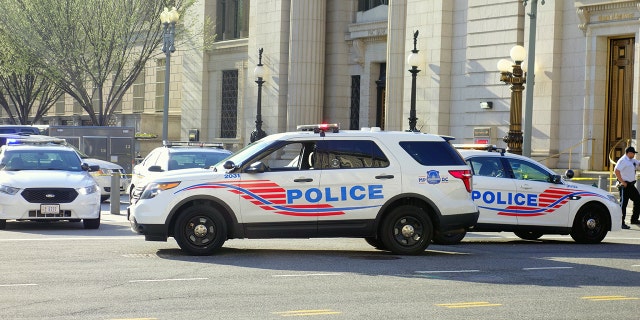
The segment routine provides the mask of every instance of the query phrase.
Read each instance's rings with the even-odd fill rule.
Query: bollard
[[[117,171],[112,171],[111,177],[110,200],[110,206],[111,214],[118,215],[120,214],[120,173]]]
[[[598,188],[605,190],[608,190],[607,181],[606,177],[601,175],[599,176],[598,177]]]

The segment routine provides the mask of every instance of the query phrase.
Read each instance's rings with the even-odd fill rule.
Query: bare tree
[[[0,16],[0,31],[4,31],[15,48],[26,55],[35,57],[34,62],[36,67],[46,70],[45,74],[61,89],[76,100],[89,115],[94,125],[106,125],[109,118],[150,58],[156,55],[162,40],[162,27],[159,21],[159,15],[165,6],[177,6],[182,12],[192,4],[194,0],[179,0],[175,1],[159,0],[3,0],[3,12]]]

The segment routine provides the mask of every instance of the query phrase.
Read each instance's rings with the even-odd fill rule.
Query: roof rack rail
[[[165,141],[167,140],[163,141],[163,146],[168,147],[177,147],[181,146],[186,147],[190,146],[191,147],[203,147],[201,148],[208,147],[222,148],[224,147],[223,143],[212,143],[193,141]]]

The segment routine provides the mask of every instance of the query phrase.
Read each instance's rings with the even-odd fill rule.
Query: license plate
[[[40,208],[41,214],[58,214],[60,211],[60,205],[58,204],[41,204]]]

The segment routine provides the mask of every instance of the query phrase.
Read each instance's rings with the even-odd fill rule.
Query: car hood
[[[161,181],[162,182],[175,181],[177,180],[184,181],[200,179],[201,180],[204,176],[211,177],[211,179],[215,180],[219,178],[222,179],[224,173],[216,172],[211,169],[197,168],[190,168],[186,169],[182,169],[160,172],[149,172],[149,175],[144,179],[144,183]]]
[[[124,169],[119,165],[114,163],[99,159],[93,158],[84,158],[83,157],[82,162],[86,163],[91,166],[96,165],[97,165],[102,169]]]
[[[72,187],[76,188],[80,187],[84,187],[97,184],[94,179],[84,171],[72,172],[74,171],[46,170],[21,170],[17,171],[3,171],[0,175],[0,184],[7,185],[13,187],[20,188],[35,187],[33,188]]]

